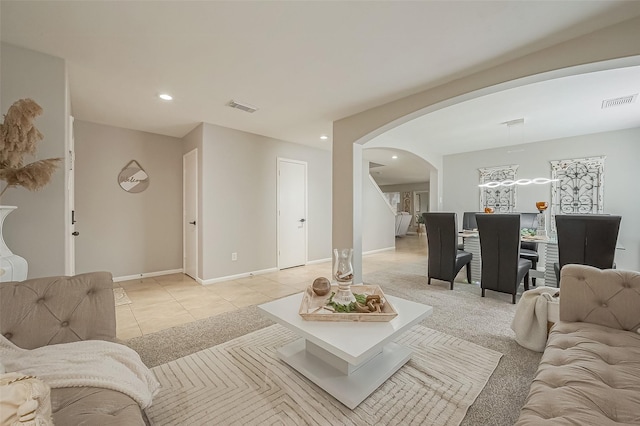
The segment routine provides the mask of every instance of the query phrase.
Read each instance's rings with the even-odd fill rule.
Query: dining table
[[[530,278],[544,279],[544,286],[558,286],[554,269],[554,263],[558,263],[559,259],[557,240],[555,235],[545,236],[530,236],[524,235],[520,237],[522,242],[532,242],[537,243],[543,247],[543,250],[538,249],[540,258],[537,269],[532,269],[529,274]],[[479,234],[477,230],[463,230],[458,233],[459,237],[463,238],[464,250],[473,254],[471,265],[471,273],[472,283],[478,284],[481,279],[481,251]],[[619,243],[615,246],[617,250],[625,250]]]

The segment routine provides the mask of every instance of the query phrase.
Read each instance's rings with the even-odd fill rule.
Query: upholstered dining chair
[[[520,257],[531,261],[532,265],[532,269],[536,269],[539,260],[538,245],[536,242],[522,241],[520,245]],[[538,225],[538,213],[520,213],[520,220],[521,218],[520,227],[522,229],[537,229]],[[534,287],[536,284],[536,279],[532,276],[531,281]]]
[[[471,284],[471,276],[470,265],[472,258],[472,254],[458,249],[457,217],[456,213],[449,213],[439,212],[437,213],[423,213],[426,228],[428,245],[428,283],[430,286],[432,278],[450,282],[450,289],[454,288],[454,279],[461,269],[466,265],[467,280]]]
[[[462,227],[463,230],[477,230],[477,227],[476,214],[482,213],[480,212],[464,212],[463,214]]]
[[[615,268],[614,258],[621,220],[621,216],[609,215],[584,214],[580,215],[555,215],[557,233],[558,255],[559,262],[554,264],[555,275],[560,286],[560,269],[567,264],[582,264],[591,266],[601,269],[610,269]]]
[[[531,261],[524,259],[520,257],[520,214],[478,214],[476,218],[478,226],[481,250],[481,262],[482,266],[481,281],[482,297],[484,297],[486,289],[494,291],[512,294],[512,303],[516,304],[516,296],[520,283],[524,280],[524,289],[529,290],[528,275],[532,265]]]

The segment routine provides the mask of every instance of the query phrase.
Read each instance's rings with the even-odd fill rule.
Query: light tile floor
[[[116,307],[117,337],[124,340],[202,319],[248,306],[262,303],[302,291],[318,277],[322,276],[331,278],[331,261],[288,269],[266,274],[208,285],[201,285],[188,276],[181,274],[174,274],[114,283],[114,287],[123,287],[133,303]],[[396,237],[396,249],[363,256],[363,273],[373,272],[399,264],[424,260],[426,269],[427,244],[425,234]]]

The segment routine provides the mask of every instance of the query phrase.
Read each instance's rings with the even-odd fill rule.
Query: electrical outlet
[[[234,251],[231,255],[231,260],[233,261],[237,261],[237,253],[235,252]]]

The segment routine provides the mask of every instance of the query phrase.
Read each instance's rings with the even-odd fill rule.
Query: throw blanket
[[[154,375],[142,362],[138,354],[132,349],[120,344],[105,341],[91,340],[45,346],[31,350],[21,349],[0,334],[0,360],[7,372],[17,372],[38,377],[52,388],[79,387],[95,387],[109,389],[121,392],[131,397],[144,409],[151,405],[152,398],[160,386]]]
[[[525,348],[539,352],[543,352],[546,344],[547,336],[547,302],[552,299],[552,295],[560,290],[557,288],[541,286],[524,292],[517,306],[515,315],[512,321],[511,328],[516,333],[516,342]]]

